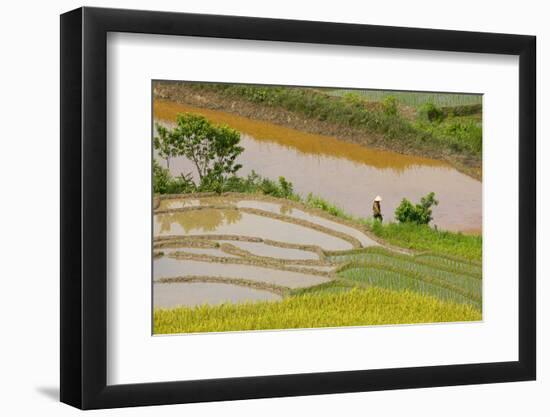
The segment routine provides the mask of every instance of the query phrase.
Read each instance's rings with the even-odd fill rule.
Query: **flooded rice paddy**
[[[162,308],[178,305],[193,306],[199,304],[197,300],[203,295],[203,303],[239,302],[263,300],[268,301],[279,301],[281,292],[321,285],[332,280],[335,267],[333,263],[325,261],[323,251],[337,251],[377,245],[365,232],[342,223],[309,212],[298,203],[291,207],[286,202],[264,197],[240,197],[237,193],[224,196],[162,198],[154,215],[154,232],[156,257],[153,262],[154,299],[155,307]],[[274,296],[267,296],[266,292],[272,292]],[[254,213],[243,211],[254,209]]]
[[[219,242],[233,245],[243,250],[247,251],[256,256],[263,257],[268,257],[289,260],[319,260],[319,256],[316,252],[298,249],[269,245],[265,243],[261,242],[233,241],[226,241],[220,240]]]
[[[189,254],[205,255],[219,257],[229,257],[238,258],[238,256],[225,252],[223,250],[216,248],[207,248],[185,247],[179,247],[175,248],[163,248],[159,250],[166,255],[170,255],[179,252]]]
[[[230,209],[217,209],[205,208],[194,210],[156,214],[154,224],[154,234],[159,237],[177,235],[193,236],[202,235],[237,235],[267,239],[302,245],[318,245],[327,250],[343,250],[353,248],[352,244],[340,238],[303,226],[263,216]]]
[[[303,288],[321,284],[330,281],[327,277],[305,273],[250,265],[222,263],[207,261],[183,260],[166,257],[154,260],[155,280],[167,278],[177,277],[181,275],[192,276],[200,276],[217,277],[233,279],[240,279],[290,288]]]
[[[293,183],[296,192],[306,195],[311,192],[339,206],[351,214],[364,217],[371,216],[372,199],[377,195],[383,196],[382,211],[385,219],[393,219],[393,212],[403,198],[417,201],[429,192],[435,192],[440,204],[434,210],[434,222],[440,229],[480,233],[482,225],[482,182],[461,173],[445,162],[431,159],[369,148],[327,136],[312,134],[262,121],[250,119],[225,112],[187,106],[157,99],[154,105],[155,121],[169,124],[173,122],[177,113],[190,112],[204,115],[213,122],[226,124],[241,132],[241,144],[245,149],[237,161],[243,165],[239,175],[246,175],[253,170],[265,177],[276,179],[281,175]],[[190,172],[194,174],[194,169],[184,157],[171,159],[170,168],[173,175]]]
[[[248,287],[221,283],[214,283],[193,282],[189,283],[172,283],[166,284],[154,283],[154,306],[157,308],[172,308],[180,306],[185,306],[192,307],[203,304],[207,304],[214,305],[228,302],[233,303],[263,301],[278,301],[282,299],[281,296],[272,292]]]
[[[163,308],[232,302],[279,301],[283,291],[320,285],[333,279],[334,265],[323,259],[322,251],[337,251],[380,245],[365,232],[337,219],[319,215],[299,205],[265,199],[228,196],[163,198],[155,210],[153,226],[156,252],[162,253],[153,263],[154,308]],[[371,201],[377,195],[383,196],[382,211],[386,220],[393,220],[393,212],[403,197],[416,201],[429,192],[435,192],[440,204],[434,210],[434,224],[443,229],[479,233],[481,229],[482,190],[481,182],[462,174],[444,162],[368,148],[331,137],[311,134],[261,121],[249,119],[224,112],[191,107],[163,101],[155,101],[155,120],[164,124],[172,123],[177,112],[192,112],[202,114],[214,122],[227,124],[241,132],[241,144],[245,149],[238,162],[243,165],[239,175],[246,175],[254,170],[262,176],[274,179],[283,176],[293,183],[295,191],[305,196],[310,192],[320,196],[355,216],[371,216]],[[171,174],[195,173],[191,164],[183,158],[172,158],[170,164]],[[198,244],[176,243],[178,237]],[[192,282],[177,282],[177,278],[188,280],[192,278]]]
[[[317,224],[333,230],[339,231],[355,238],[359,240],[363,246],[377,245],[377,243],[363,233],[352,227],[347,226],[325,218],[308,213],[302,210],[291,207],[287,205],[263,201],[243,200],[236,203],[237,207],[254,208],[288,216]]]

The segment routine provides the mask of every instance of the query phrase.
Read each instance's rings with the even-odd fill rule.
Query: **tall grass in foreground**
[[[192,308],[185,307],[166,310],[158,309],[154,311],[154,334],[256,330],[374,325],[470,321],[482,320],[481,312],[470,306],[444,302],[428,296],[409,292],[395,292],[379,288],[366,288],[337,293],[307,294],[287,298],[279,302],[262,302],[242,304],[224,304],[216,306],[205,305]]]

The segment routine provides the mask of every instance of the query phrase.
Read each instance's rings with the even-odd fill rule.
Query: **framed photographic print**
[[[535,261],[536,237],[535,146],[535,37],[526,36],[258,18],[90,8],[82,8],[61,15],[61,401],[86,409],[532,380],[536,373]]]

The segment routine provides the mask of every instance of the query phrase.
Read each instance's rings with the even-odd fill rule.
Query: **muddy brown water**
[[[445,162],[369,148],[327,136],[312,134],[262,121],[250,119],[225,112],[187,106],[157,99],[154,104],[154,115],[156,120],[163,123],[173,123],[177,113],[190,112],[204,115],[213,122],[226,124],[242,132],[241,144],[245,149],[237,161],[243,165],[239,175],[246,175],[253,170],[263,176],[273,179],[283,176],[293,183],[295,191],[303,195],[312,192],[339,206],[353,215],[366,217],[372,215],[372,201],[377,194],[382,196],[382,211],[385,221],[393,219],[395,209],[404,197],[416,202],[423,196],[433,191],[440,203],[433,211],[435,225],[443,229],[473,233],[480,233],[482,224],[482,186],[481,182],[461,173]],[[190,162],[183,157],[171,159],[170,170],[173,175],[190,172],[196,175]]]
[[[317,245],[328,250],[344,250],[353,248],[350,243],[338,237],[303,226],[255,214],[238,212],[238,210],[205,208],[205,209],[160,214],[154,215],[154,236],[161,236],[177,235],[186,236],[209,235],[236,235],[266,239],[302,245]]]

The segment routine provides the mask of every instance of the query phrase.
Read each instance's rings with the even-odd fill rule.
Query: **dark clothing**
[[[372,208],[373,212],[373,215],[374,219],[381,221],[383,220],[383,218],[381,212],[380,202],[378,201],[374,201]]]

